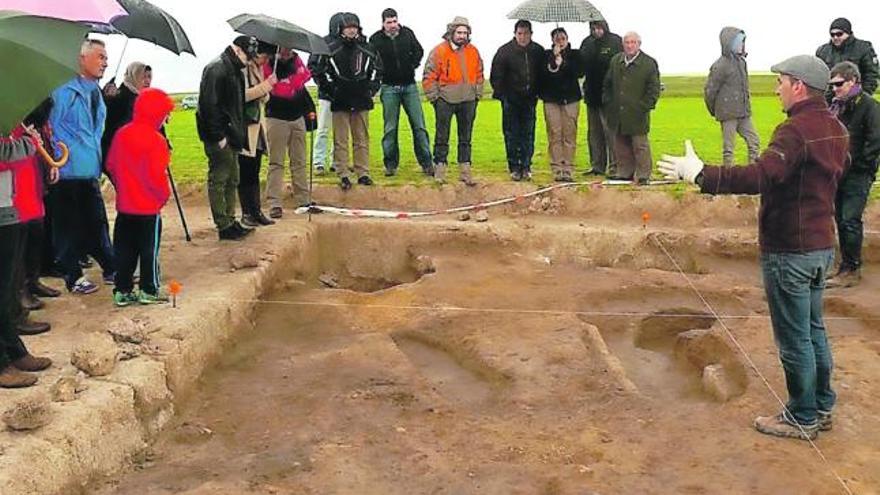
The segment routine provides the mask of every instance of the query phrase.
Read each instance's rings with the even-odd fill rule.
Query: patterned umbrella
[[[605,20],[603,16],[596,7],[586,0],[527,0],[519,5],[506,16],[510,19],[521,19],[539,22],[588,22]]]

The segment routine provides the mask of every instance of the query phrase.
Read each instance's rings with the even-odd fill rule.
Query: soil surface
[[[258,303],[255,329],[230,348],[131,474],[91,487],[100,494],[428,494],[606,494],[629,493],[731,494],[736,493],[821,494],[844,493],[831,468],[840,474],[856,494],[880,493],[880,312],[873,299],[880,283],[869,265],[860,287],[826,292],[826,318],[836,364],[834,384],[839,396],[832,432],[823,432],[816,443],[829,461],[825,464],[807,442],[766,437],[751,428],[755,415],[778,413],[780,406],[731,341],[729,330],[776,391],[785,397],[783,377],[772,338],[755,255],[746,249],[705,259],[685,277],[671,264],[640,269],[632,263],[605,263],[551,255],[553,240],[527,241],[536,224],[639,230],[643,211],[679,212],[680,216],[654,215],[656,227],[683,228],[707,239],[746,238],[753,245],[755,204],[751,200],[694,198],[681,202],[654,196],[632,205],[630,192],[604,192],[549,216],[520,207],[493,214],[487,235],[474,232],[445,217],[387,230],[382,223],[317,216],[319,261],[313,269],[292,268],[290,278]],[[720,399],[703,377],[707,365],[722,370],[720,384],[728,395]],[[723,325],[710,316],[688,279],[722,317]],[[206,268],[202,259],[175,268],[193,273]],[[508,227],[521,234],[506,239],[498,232]],[[675,258],[689,255],[677,244]],[[876,257],[869,238],[868,259]],[[371,199],[381,204],[384,191]]]

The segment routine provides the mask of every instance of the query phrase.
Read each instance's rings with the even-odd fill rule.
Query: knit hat
[[[457,27],[462,26],[467,27],[470,34],[471,31],[471,27],[467,18],[462,16],[456,16],[451,22],[447,24],[447,32],[450,34],[454,32]]]
[[[848,19],[840,17],[836,19],[832,22],[829,31],[839,30],[844,32],[852,36],[852,27],[851,23]]]

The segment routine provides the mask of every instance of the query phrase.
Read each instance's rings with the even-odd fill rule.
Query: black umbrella
[[[322,37],[290,22],[260,14],[241,14],[227,21],[234,30],[242,34],[254,37],[264,42],[286,48],[298,50],[318,55],[330,55],[330,49]]]
[[[185,32],[178,22],[168,13],[145,0],[118,0],[118,3],[130,14],[116,17],[111,20],[111,25],[120,32],[130,38],[142,39],[167,49],[179,55],[184,52],[196,55]]]

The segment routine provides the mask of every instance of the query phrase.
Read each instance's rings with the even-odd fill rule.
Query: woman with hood
[[[549,146],[550,164],[555,182],[573,182],[574,158],[577,140],[577,129],[579,114],[579,107],[582,96],[579,79],[583,74],[582,59],[579,52],[571,48],[566,31],[560,27],[551,31],[552,48],[545,51],[539,74],[539,96],[543,101]]]
[[[152,67],[141,62],[132,62],[126,69],[122,86],[115,92],[110,92],[113,96],[105,97],[107,113],[102,141],[102,155],[105,161],[114,136],[119,129],[131,121],[136,98],[140,91],[151,86],[152,80]]]
[[[162,226],[160,212],[170,195],[170,188],[167,176],[167,168],[170,162],[170,151],[164,137],[159,131],[167,121],[174,106],[172,100],[162,90],[147,88],[140,92],[135,102],[132,121],[118,131],[111,145],[107,158],[107,170],[116,188],[116,205],[117,215],[114,227],[114,257],[117,262],[113,298],[117,307],[127,306],[134,303],[151,304],[166,302],[168,298],[160,292],[159,251]],[[133,286],[133,273],[140,262],[140,291],[135,292]]]

